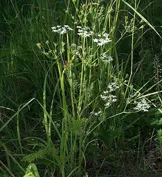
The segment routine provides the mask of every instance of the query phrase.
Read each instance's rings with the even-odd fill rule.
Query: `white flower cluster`
[[[117,101],[117,97],[115,95],[111,95],[111,94],[107,96],[107,102],[104,104],[105,108],[109,108],[113,103]]]
[[[93,115],[98,116],[102,114],[102,112],[100,111],[96,112],[92,112],[89,114]]]
[[[93,35],[93,31],[91,31],[89,27],[82,28],[81,26],[77,26],[78,32],[77,34],[80,36],[85,37],[89,37]]]
[[[139,100],[135,108],[134,109],[134,110],[139,111],[149,112],[148,111],[148,110],[150,107],[150,106],[147,102],[145,98],[141,98],[143,99]]]
[[[101,54],[100,58],[103,62],[107,63],[111,63],[109,62],[113,61],[113,59],[110,55],[109,57],[106,53],[102,53],[104,54]]]
[[[108,36],[110,35],[106,33],[102,34],[104,35],[98,34],[96,39],[95,37],[93,40],[96,44],[97,43],[98,46],[101,46],[108,43],[112,41]],[[52,32],[59,33],[60,35],[68,33],[68,32],[73,30],[72,28],[67,25],[61,26],[62,25],[59,25],[51,27],[52,31]],[[76,27],[78,31],[78,33],[77,34],[82,37],[90,37],[94,35],[94,32],[89,29],[91,28],[87,27],[84,27],[78,26]],[[110,61],[113,59],[109,56],[106,56],[106,58],[108,57],[108,59],[104,61]],[[102,56],[102,58],[105,57],[105,56]]]
[[[53,32],[61,34],[60,35],[68,33],[68,32],[74,30],[67,25],[62,26],[58,25],[57,26],[51,27],[52,31]]]
[[[104,108],[109,108],[113,103],[117,101],[117,96],[111,94],[111,92],[112,92],[119,88],[118,84],[115,82],[113,82],[109,84],[107,88],[109,89],[105,91],[102,92],[104,93],[100,95],[101,99],[105,102],[104,106],[106,107]]]
[[[106,33],[104,33],[102,37],[100,34],[97,36],[101,38],[96,38],[92,40],[96,43],[97,43],[98,46],[101,46],[108,43],[112,41],[108,36],[110,35]]]
[[[115,82],[111,82],[107,87],[109,90],[109,92],[112,92],[119,88],[119,85]]]
[[[117,101],[117,97],[116,96],[109,93],[110,92],[104,91],[106,92],[102,92],[104,93],[100,95],[101,99],[106,102],[105,103],[105,105],[104,103],[105,108],[109,108],[113,103]]]

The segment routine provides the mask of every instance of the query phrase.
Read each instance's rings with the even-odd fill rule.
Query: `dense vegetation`
[[[6,0],[0,2],[0,105],[0,177],[69,177],[73,176],[80,177],[140,176],[162,175],[162,83],[162,72],[161,68],[162,62],[162,4],[161,0],[42,0]]]

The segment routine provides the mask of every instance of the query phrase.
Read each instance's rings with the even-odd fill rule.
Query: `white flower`
[[[106,38],[108,38],[109,34],[107,33],[105,33],[102,35]]]
[[[98,43],[99,40],[96,38],[92,40],[95,42]]]
[[[98,42],[98,46],[101,46],[110,42],[112,41],[108,38],[103,39],[105,38],[103,38],[100,38]]]
[[[78,29],[78,33],[83,33],[83,30],[82,29]]]
[[[103,91],[104,94],[108,94],[110,92],[108,91]]]
[[[103,96],[101,93],[100,98],[101,96],[102,100],[104,100],[104,101],[108,99],[108,96],[103,94]]]
[[[110,100],[108,101],[112,103],[117,101],[117,97],[114,95],[109,95],[108,99]]]
[[[64,25],[64,27],[69,28],[71,28],[67,25]]]
[[[85,37],[89,37],[93,35],[93,31],[92,30],[91,32],[89,27],[82,28],[81,26],[77,26],[78,32],[77,34],[80,36]]]
[[[94,115],[97,116],[101,114],[103,112],[99,111],[97,112],[95,112]]]
[[[74,30],[67,25],[62,26],[58,25],[57,26],[52,27],[51,26],[52,32],[59,33],[61,35],[67,33],[69,32],[67,31],[71,31]]]
[[[117,97],[114,95],[108,95],[108,97],[106,101],[108,101],[104,104],[105,108],[106,108],[110,107],[113,103],[117,102]]]
[[[134,110],[138,111],[142,111],[147,112],[150,107],[150,106],[147,102],[145,98],[143,98],[140,100],[139,101],[134,109]]]
[[[102,53],[104,54],[101,54],[100,58],[103,62],[110,63],[112,60],[113,62],[113,59],[110,55],[109,57],[106,53]]]
[[[102,114],[102,112],[100,111],[96,112],[92,112],[89,114],[97,116]]]
[[[111,106],[111,104],[112,103],[108,102],[104,104],[105,108],[107,108]]]
[[[61,31],[60,29],[59,32],[60,34],[64,34],[68,32],[67,31],[64,27]]]
[[[101,99],[106,103],[104,105],[106,109],[112,105],[113,103],[117,101],[117,96],[110,94],[111,92],[107,90],[108,91],[103,91],[103,94],[100,95]]]
[[[108,56],[107,60],[108,62],[113,61],[113,58],[110,56]]]
[[[104,33],[102,38],[101,35],[99,35],[97,36],[101,38],[96,38],[92,40],[96,43],[97,43],[98,46],[101,46],[108,43],[112,41],[108,36],[110,35],[106,33]]]
[[[119,88],[118,84],[116,82],[113,82],[109,83],[110,84],[106,87],[109,89],[109,92],[112,92]]]

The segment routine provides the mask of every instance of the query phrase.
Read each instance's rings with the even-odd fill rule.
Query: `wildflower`
[[[104,105],[106,109],[110,107],[113,103],[117,102],[117,96],[116,95],[112,95],[111,92],[112,92],[119,88],[118,84],[115,82],[111,82],[113,83],[109,83],[108,88],[107,86],[108,90],[104,91],[103,92],[100,96],[101,98],[105,103]]]
[[[108,102],[104,104],[105,108],[107,108],[111,106],[111,104],[112,103]]]
[[[71,31],[74,30],[67,25],[62,26],[58,25],[57,26],[52,27],[51,26],[52,32],[59,33],[61,35],[67,33],[69,32],[67,31]]]
[[[109,95],[108,99],[110,99],[108,100],[112,102],[112,103],[117,101],[117,96],[113,95]]]
[[[110,55],[109,57],[106,53],[102,53],[104,54],[101,54],[100,58],[103,62],[110,63],[112,60],[113,62],[113,59]]]
[[[108,94],[110,92],[108,91],[103,91],[104,94]]]
[[[93,115],[98,116],[102,114],[102,112],[100,111],[96,112],[92,112],[89,114]]]
[[[106,93],[100,95],[101,99],[105,101],[106,99],[107,101],[108,97],[107,95],[104,94]]]
[[[106,87],[109,89],[109,92],[112,92],[119,88],[118,84],[116,82],[113,82],[109,83],[110,84]]]
[[[112,41],[108,36],[110,36],[106,33],[104,33],[102,38],[100,35],[97,36],[101,38],[95,38],[92,40],[96,43],[97,43],[98,46],[101,46],[108,43]]]
[[[80,36],[85,37],[89,37],[93,35],[93,31],[91,31],[89,27],[82,28],[81,26],[77,26],[78,32],[77,34]]]
[[[147,112],[150,107],[150,106],[147,102],[145,98],[143,98],[140,100],[139,101],[134,109],[134,110],[138,111],[142,111]]]
[[[108,38],[109,34],[107,33],[105,33],[102,35],[106,38]]]
[[[114,95],[110,94],[110,91],[104,91],[103,94],[100,95],[101,99],[106,103],[104,104],[105,108],[106,108],[110,107],[113,103],[117,101],[117,97]]]
[[[112,94],[108,95],[107,100],[108,101],[104,104],[105,108],[106,108],[110,107],[113,103],[117,102],[117,97],[114,95],[110,95]]]

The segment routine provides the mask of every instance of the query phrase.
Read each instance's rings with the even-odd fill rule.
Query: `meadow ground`
[[[0,177],[104,177],[141,177],[162,176],[162,67],[162,4],[161,0],[126,0],[54,0],[24,0],[5,1],[0,1],[0,110]]]

